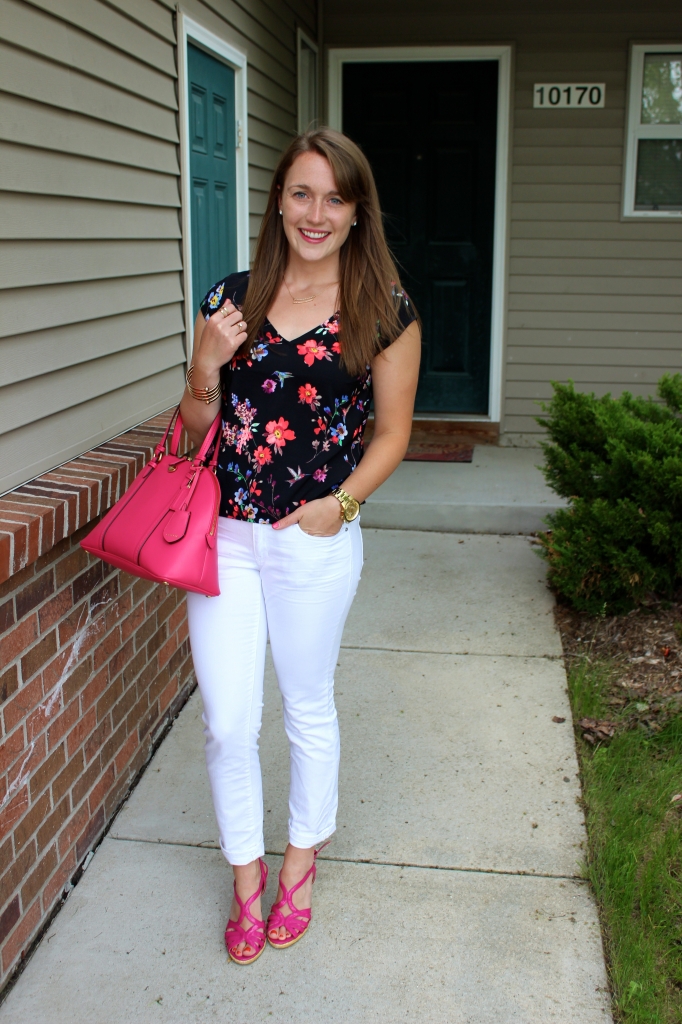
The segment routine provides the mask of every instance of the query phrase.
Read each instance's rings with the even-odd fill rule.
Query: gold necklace
[[[291,292],[287,284],[285,279],[283,279],[286,287],[294,304],[306,303],[314,300],[317,296],[317,294],[314,294],[308,297],[296,299]]]

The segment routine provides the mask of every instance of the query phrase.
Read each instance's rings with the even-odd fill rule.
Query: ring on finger
[[[238,332],[241,332],[240,333],[245,331],[247,327],[247,323],[245,321],[241,320],[236,326],[237,326]]]
[[[228,305],[223,305],[220,310],[224,319],[226,317],[229,315],[230,311],[227,306]]]

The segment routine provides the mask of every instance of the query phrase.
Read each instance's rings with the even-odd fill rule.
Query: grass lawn
[[[618,685],[618,667],[612,662],[587,655],[573,659],[569,672],[569,689],[575,723],[585,719],[608,720],[615,726],[613,737],[602,743],[595,734],[591,745],[578,730],[578,746],[588,833],[587,872],[599,905],[613,995],[615,1019],[624,1024],[682,1024],[682,798],[672,799],[682,793],[682,714],[670,716],[658,730],[648,729],[636,716],[643,705],[632,701],[614,712],[613,686]]]

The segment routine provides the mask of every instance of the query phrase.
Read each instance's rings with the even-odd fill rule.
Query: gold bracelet
[[[200,388],[193,387],[191,383],[194,369],[193,363],[188,368],[186,375],[186,381],[187,389],[191,397],[208,405],[214,401],[221,397],[222,389],[220,380],[214,387],[209,389],[208,387]]]

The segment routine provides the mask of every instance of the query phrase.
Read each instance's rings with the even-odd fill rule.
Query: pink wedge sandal
[[[267,939],[271,946],[279,949],[288,948],[301,939],[307,930],[311,920],[312,912],[310,908],[302,909],[296,908],[293,902],[293,895],[307,880],[311,874],[314,882],[316,877],[316,861],[319,854],[332,840],[328,840],[319,849],[315,850],[313,863],[302,879],[288,890],[282,882],[280,873],[279,884],[282,894],[282,898],[272,906],[271,911],[267,919]],[[270,935],[270,930],[284,927],[290,934],[291,938],[273,939]],[[289,914],[282,913],[285,907],[289,908]]]
[[[236,922],[228,920],[225,935],[225,943],[229,957],[237,964],[244,965],[253,963],[262,953],[266,944],[265,923],[256,919],[251,913],[250,909],[254,901],[265,892],[268,874],[268,866],[259,858],[261,874],[260,885],[254,894],[247,899],[246,904],[241,900],[234,884],[234,895],[240,910],[239,916]],[[246,943],[257,952],[247,956],[233,952],[234,948],[242,942]],[[250,927],[246,930],[240,923],[245,917],[250,923]]]

